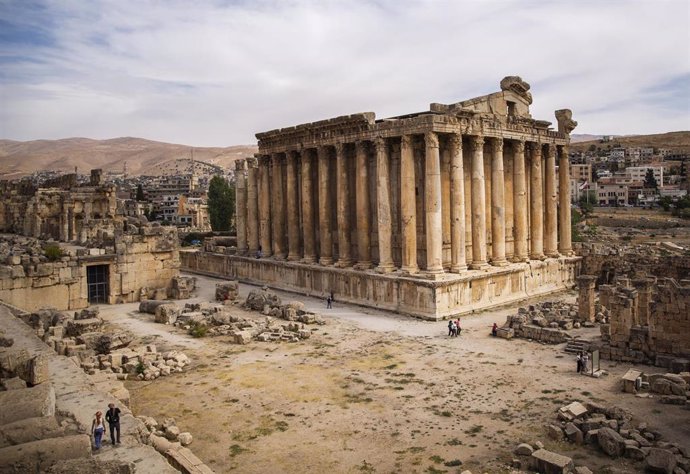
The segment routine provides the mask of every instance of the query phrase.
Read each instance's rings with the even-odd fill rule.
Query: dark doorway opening
[[[96,265],[87,267],[88,300],[90,304],[108,303],[109,290],[108,285],[109,265]]]

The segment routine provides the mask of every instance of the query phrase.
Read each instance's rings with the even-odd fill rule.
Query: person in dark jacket
[[[112,444],[120,444],[120,415],[121,411],[112,403],[108,404],[108,409],[105,415],[105,419],[109,426],[110,436]],[[115,436],[115,432],[117,432],[117,437]]]

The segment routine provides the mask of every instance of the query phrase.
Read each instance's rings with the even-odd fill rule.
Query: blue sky
[[[100,1],[62,0],[58,1],[0,0],[0,138],[23,140],[80,136],[95,138],[134,136],[199,146],[221,146],[255,143],[254,133],[356,112],[373,111],[379,118],[426,110],[431,102],[452,103],[498,90],[498,83],[505,75],[519,75],[532,84],[534,118],[554,121],[553,110],[569,107],[580,124],[574,133],[635,134],[690,129],[690,0],[599,0],[595,1],[451,0],[304,1],[300,0],[246,1]]]

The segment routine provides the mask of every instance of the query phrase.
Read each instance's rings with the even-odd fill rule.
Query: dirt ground
[[[578,465],[587,465],[596,472],[608,472],[607,465],[625,472],[642,472],[624,460],[612,460],[590,448],[550,441],[545,435],[544,425],[555,420],[557,408],[573,400],[591,400],[628,408],[637,419],[659,429],[667,440],[690,444],[690,411],[620,392],[619,378],[631,365],[601,362],[610,376],[596,379],[576,374],[573,357],[563,352],[563,346],[549,346],[522,340],[507,341],[489,336],[491,323],[502,323],[517,307],[489,311],[462,318],[462,336],[447,338],[447,322],[427,322],[336,302],[330,311],[322,300],[278,292],[284,301],[299,300],[324,317],[328,324],[312,327],[312,338],[298,343],[251,343],[243,346],[231,344],[226,337],[193,339],[182,330],[153,323],[150,315],[137,314],[135,305],[103,306],[100,311],[109,322],[134,330],[143,340],[155,342],[159,349],[179,347],[194,361],[188,371],[151,382],[128,381],[134,414],[158,418],[174,417],[181,430],[193,433],[192,451],[217,472],[267,473],[342,472],[350,473],[427,472],[510,472],[511,450],[520,442],[543,441],[547,448],[572,457]],[[216,279],[198,276],[199,296],[192,301],[211,301]],[[238,308],[237,312],[249,317],[263,317]],[[557,297],[573,301],[575,294],[562,294]],[[241,292],[244,297],[252,287],[242,284]],[[640,367],[647,372],[659,371],[649,367]]]

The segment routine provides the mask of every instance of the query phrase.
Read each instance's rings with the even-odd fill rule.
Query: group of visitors
[[[91,433],[93,437],[94,447],[97,450],[101,448],[103,436],[105,432],[105,422],[107,422],[109,426],[110,437],[112,445],[120,444],[120,415],[121,411],[112,403],[110,403],[104,419],[103,415],[101,411],[97,411],[92,422]]]
[[[450,320],[448,324],[448,331],[449,331],[448,335],[451,337],[455,337],[459,336],[462,330],[460,326],[460,320],[458,319],[456,320]]]
[[[576,360],[577,362],[577,372],[581,374],[586,374],[588,370],[588,367],[589,357],[587,352],[582,352],[582,351],[577,354]]]

